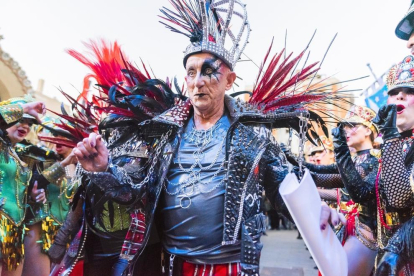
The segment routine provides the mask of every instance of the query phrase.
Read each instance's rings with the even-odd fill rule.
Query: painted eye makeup
[[[217,63],[218,59],[212,59],[210,60],[206,60],[203,64],[201,69],[201,73],[203,76],[207,76],[211,79],[213,76],[218,82],[218,76],[221,75],[221,72],[219,72],[219,68],[220,69],[222,65],[221,61],[218,65]]]

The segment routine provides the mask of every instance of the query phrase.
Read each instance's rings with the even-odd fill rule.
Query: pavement
[[[261,276],[318,276],[318,270],[314,269],[315,265],[314,261],[310,257],[310,253],[306,248],[303,240],[297,239],[297,230],[267,230],[267,236],[262,236],[261,240],[264,246],[262,251],[261,260]]]

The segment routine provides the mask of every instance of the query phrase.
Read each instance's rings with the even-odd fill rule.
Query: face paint
[[[218,76],[223,74],[219,71],[220,67],[221,69],[222,63],[219,59],[215,58],[214,58],[210,60],[206,60],[203,64],[201,70],[201,75],[210,77],[210,82],[212,77],[214,77],[218,82],[219,80]]]
[[[211,114],[219,106],[224,106],[224,99],[225,91],[229,89],[229,75],[234,74],[219,58],[207,53],[201,53],[199,54],[195,54],[189,57],[186,65],[187,73],[186,80],[189,97],[193,105],[199,114]]]

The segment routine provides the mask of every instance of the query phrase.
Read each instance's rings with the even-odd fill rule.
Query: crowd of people
[[[387,79],[388,103],[376,112],[366,107],[353,105],[329,134],[323,118],[314,107],[322,103],[344,104],[344,97],[331,92],[321,92],[311,84],[317,69],[312,65],[297,67],[304,53],[292,60],[282,57],[283,51],[273,57],[266,67],[269,51],[258,74],[258,78],[247,102],[235,98],[244,92],[229,95],[237,77],[234,68],[249,40],[250,28],[245,5],[238,1],[170,0],[172,7],[161,10],[166,27],[191,39],[184,56],[186,90],[182,91],[176,81],[155,79],[146,69],[137,69],[121,51],[117,43],[93,42],[89,45],[95,59],[90,59],[73,49],[69,53],[91,69],[91,75],[97,82],[96,92],[86,87],[76,100],[63,92],[71,105],[71,111],[45,115],[46,105],[29,97],[8,99],[0,103],[0,215],[1,275],[260,275],[261,235],[268,229],[263,210],[272,210],[292,220],[279,192],[279,186],[290,171],[301,178],[305,169],[309,170],[323,201],[320,217],[321,231],[333,226],[346,253],[348,261],[348,275],[414,275],[414,173],[414,51],[389,71]],[[414,50],[414,0],[410,9],[396,29],[397,36],[408,41],[408,49]],[[279,144],[271,131],[276,128],[288,128],[298,133],[300,140],[299,156],[294,155],[289,144]],[[303,150],[306,140],[313,144],[304,161]]]

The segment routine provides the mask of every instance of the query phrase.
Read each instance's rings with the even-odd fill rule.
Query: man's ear
[[[236,73],[232,71],[230,71],[227,75],[227,80],[226,91],[227,91],[231,89],[236,79]]]

